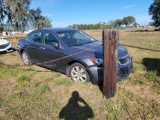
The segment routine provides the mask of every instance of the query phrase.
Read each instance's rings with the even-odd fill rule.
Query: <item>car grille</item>
[[[2,49],[6,48],[6,45],[0,45],[0,49]]]
[[[127,56],[127,57],[119,59],[120,64],[125,64],[129,62],[131,58],[129,57],[131,56]]]
[[[10,43],[6,43],[8,44],[0,45],[0,49],[3,49],[10,45]]]

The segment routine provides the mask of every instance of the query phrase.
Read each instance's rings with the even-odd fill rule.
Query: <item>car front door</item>
[[[43,37],[43,45],[40,47],[44,48],[41,50],[41,57],[40,57],[41,59],[40,60],[43,64],[45,67],[52,69],[58,70],[63,72],[64,71],[60,68],[62,68],[66,65],[67,61],[68,58],[61,59],[66,55],[64,55],[65,49],[61,49],[54,45],[56,44],[60,44],[56,37],[55,37],[53,33],[48,32],[44,32]]]

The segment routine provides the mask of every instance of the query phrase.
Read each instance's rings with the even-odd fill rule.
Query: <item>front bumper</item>
[[[13,50],[11,44],[6,47],[2,49],[0,49],[0,52],[12,52]]]
[[[124,65],[118,65],[117,70],[117,82],[121,80],[126,79],[133,71],[133,67],[132,58],[131,61],[128,63]],[[104,78],[102,77],[104,76],[103,73],[103,66],[99,67],[95,66],[92,66],[88,68],[88,71],[91,77],[91,79],[94,84],[98,84],[102,83]]]

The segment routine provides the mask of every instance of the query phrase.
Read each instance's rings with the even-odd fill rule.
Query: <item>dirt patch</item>
[[[12,36],[14,37],[26,37],[28,34],[17,33]]]
[[[144,86],[133,86],[135,87],[131,86],[124,86],[121,84],[122,85],[118,87],[120,87],[127,90],[140,97],[146,98],[146,97],[152,100],[154,100],[159,101],[160,99],[160,95],[153,92],[150,87]]]

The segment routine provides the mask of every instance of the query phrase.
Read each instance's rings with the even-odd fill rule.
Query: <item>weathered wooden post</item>
[[[117,64],[118,56],[117,58],[118,52],[119,35],[119,31],[117,30],[104,30],[103,33],[103,42],[104,58],[104,72],[103,89],[103,94],[108,98],[110,98],[114,96],[116,91],[117,74]]]

